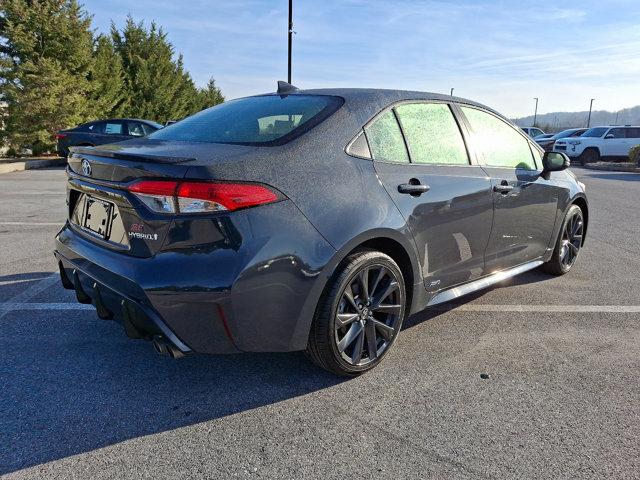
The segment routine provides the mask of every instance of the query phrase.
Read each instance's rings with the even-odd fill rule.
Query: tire
[[[347,257],[329,282],[317,306],[310,332],[307,353],[313,362],[323,369],[341,376],[353,377],[372,369],[381,361],[393,344],[402,325],[406,312],[406,289],[401,270],[391,257],[376,250],[360,250]]]
[[[593,148],[589,148],[584,151],[580,156],[580,162],[584,165],[590,163],[594,163],[600,161],[601,156],[598,150]]]
[[[582,245],[584,230],[584,216],[580,207],[576,205],[572,205],[567,212],[563,221],[553,253],[552,258],[542,265],[543,270],[548,273],[559,276],[568,273],[575,263]]]

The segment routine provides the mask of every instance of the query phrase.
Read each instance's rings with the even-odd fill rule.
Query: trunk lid
[[[163,141],[148,139],[136,139],[129,141],[95,147],[72,147],[68,160],[69,172],[68,194],[69,220],[73,228],[85,238],[106,248],[139,257],[148,257],[160,250],[174,222],[175,215],[152,212],[147,208],[131,193],[126,190],[127,185],[141,179],[185,179],[191,169],[243,156],[256,147],[219,144],[205,144]]]

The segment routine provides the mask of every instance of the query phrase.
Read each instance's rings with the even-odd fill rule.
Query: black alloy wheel
[[[557,275],[561,275],[567,273],[572,268],[576,261],[583,242],[584,228],[584,219],[582,211],[578,205],[572,205],[569,209],[566,215],[558,237],[552,258],[542,266],[546,272]]]
[[[375,251],[362,251],[350,256],[329,290],[319,305],[310,336],[308,352],[315,363],[328,370],[341,375],[353,376],[368,370],[377,364],[392,345],[401,327],[405,312],[406,295],[404,282],[401,271],[392,259],[383,253]]]

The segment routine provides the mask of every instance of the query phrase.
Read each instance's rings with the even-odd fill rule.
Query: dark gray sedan
[[[539,267],[556,276],[570,271],[585,240],[589,214],[584,188],[567,169],[569,159],[562,153],[544,151],[530,138],[496,111],[469,100],[429,93],[365,89],[299,90],[282,83],[277,93],[228,101],[142,138],[103,147],[72,149],[68,169],[69,219],[57,237],[55,251],[64,287],[75,290],[78,301],[95,305],[99,317],[121,321],[128,337],[150,339],[158,352],[176,357],[192,352],[216,353],[306,350],[318,365],[337,374],[351,376],[367,371],[380,362],[395,341],[406,316]]]
[[[82,124],[76,127],[59,131],[56,135],[57,145],[57,151],[60,156],[66,157],[69,152],[69,148],[73,146],[93,146],[117,142],[145,136],[150,134],[161,128],[163,125],[153,121],[140,119],[109,119],[94,121]]]

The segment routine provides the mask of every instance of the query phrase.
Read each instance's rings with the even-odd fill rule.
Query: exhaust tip
[[[153,336],[152,342],[154,349],[158,354],[162,355],[166,355],[174,359],[182,358],[185,354],[176,347],[170,343],[165,340],[163,336]]]

